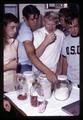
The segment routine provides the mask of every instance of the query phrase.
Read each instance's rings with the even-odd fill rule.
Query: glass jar
[[[42,96],[38,96],[38,104],[37,102],[38,106],[37,104],[38,108],[38,112],[41,113],[43,113],[44,112],[46,108],[46,104],[44,103],[46,103],[44,97]]]
[[[23,100],[27,99],[27,95],[28,87],[27,89],[26,79],[24,75],[19,73],[16,75],[16,85],[17,97],[19,100]]]
[[[28,92],[30,95],[30,89],[32,85],[35,80],[35,77],[33,71],[26,71],[22,74],[24,75],[26,79],[26,83],[28,87]]]
[[[52,84],[47,78],[45,74],[40,74],[38,78],[37,79],[40,84],[42,88],[42,92],[43,94],[45,99],[49,99],[51,96],[52,95],[51,90]]]
[[[37,99],[38,95],[34,87],[32,86],[30,90],[30,100],[31,104],[33,107],[37,107],[37,101],[38,103]]]
[[[65,100],[69,97],[70,91],[70,85],[68,79],[67,81],[67,76],[65,75],[58,75],[58,84],[57,82],[55,90],[54,95],[57,100]]]

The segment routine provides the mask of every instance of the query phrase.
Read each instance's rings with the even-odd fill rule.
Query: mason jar
[[[68,80],[67,81],[67,76],[65,75],[58,75],[58,83],[57,83],[55,88],[54,95],[57,100],[65,100],[69,97],[70,93],[70,84]]]
[[[27,99],[28,96],[27,95],[28,87],[27,89],[26,79],[24,75],[19,73],[17,73],[16,78],[16,85],[17,97],[19,100],[23,100]]]
[[[31,106],[36,107],[37,107],[37,101],[38,103],[37,99],[38,95],[34,87],[32,86],[30,90],[30,100]]]
[[[45,74],[40,74],[38,78],[37,79],[40,84],[41,85],[43,94],[45,99],[49,99],[50,98],[52,94],[51,90],[52,84],[47,78]]]

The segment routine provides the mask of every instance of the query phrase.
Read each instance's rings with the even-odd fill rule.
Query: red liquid
[[[27,94],[25,92],[25,95],[20,95],[17,97],[19,100],[23,100],[27,99]]]
[[[33,107],[37,107],[37,96],[31,96],[31,104]]]

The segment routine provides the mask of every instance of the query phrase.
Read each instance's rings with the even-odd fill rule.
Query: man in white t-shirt
[[[55,12],[51,11],[47,12],[46,11],[44,18],[44,27],[41,28],[36,30],[36,31],[33,32],[34,36],[34,45],[36,49],[36,53],[39,58],[42,62],[43,63],[51,70],[55,73],[56,73],[57,66],[59,59],[61,51],[63,40],[65,36],[63,32],[57,29],[56,28],[57,16]],[[41,72],[33,66],[33,71],[37,74],[38,74]]]
[[[70,80],[73,84],[77,85],[75,84],[79,85],[80,83],[79,67],[79,63],[80,65],[79,60],[80,50],[79,35],[79,19],[78,15],[73,15],[71,16],[70,17],[68,21],[67,20],[69,27],[70,35],[65,38],[63,43],[62,52],[62,57],[63,61],[62,64],[63,62],[62,72],[63,74],[67,74],[68,80]]]

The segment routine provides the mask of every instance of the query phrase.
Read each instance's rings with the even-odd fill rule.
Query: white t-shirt
[[[57,64],[60,56],[61,50],[62,45],[64,37],[65,37],[64,33],[57,29],[55,32],[56,36],[56,38],[55,42],[54,42],[48,46],[46,48],[42,55],[41,55],[39,59],[49,68],[53,71],[56,72]],[[41,28],[33,32],[34,38],[34,44],[35,48],[38,48],[41,43],[42,43],[44,39],[46,34],[49,34],[45,28],[44,26],[43,28]],[[33,71],[37,72],[36,71],[36,70],[33,66]]]
[[[70,35],[68,36],[64,39],[62,51],[62,54],[67,57],[67,61],[68,65],[67,72],[68,79],[72,81],[74,83],[79,84],[79,79],[80,81],[79,74],[79,60],[80,48],[79,41],[79,37],[71,37]]]
[[[18,54],[19,59],[19,63],[23,64],[21,65],[26,64],[31,65],[31,63],[26,53],[26,51],[24,47],[23,42],[29,40],[27,41],[32,41],[32,32],[30,28],[29,26],[28,28],[28,24],[27,26],[25,22],[22,22],[19,29],[18,34],[16,39],[19,41]]]

